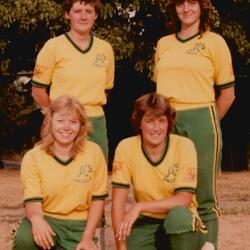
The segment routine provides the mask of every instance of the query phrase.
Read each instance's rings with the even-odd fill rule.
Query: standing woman
[[[199,218],[197,211],[197,204],[195,199],[195,195],[197,179],[197,162],[196,151],[193,143],[189,138],[171,134],[171,131],[174,125],[176,113],[165,96],[154,93],[150,93],[140,97],[136,101],[134,111],[132,115],[132,124],[138,135],[124,139],[120,142],[116,150],[113,165],[112,182],[113,186],[112,199],[112,221],[118,250],[164,250],[168,249],[175,250],[201,250],[204,244],[205,234],[204,227]],[[135,202],[131,208],[127,210],[126,207],[130,186],[133,186]]]
[[[212,6],[210,0],[169,0],[167,7],[171,15],[169,23],[174,33],[160,39],[157,44],[155,60],[155,73],[154,78],[157,88],[157,92],[166,96],[171,97],[172,103],[177,111],[177,119],[175,127],[175,133],[189,137],[195,144],[198,156],[198,182],[197,189],[198,211],[201,218],[206,225],[208,230],[208,236],[207,240],[217,246],[218,221],[218,217],[220,213],[216,193],[216,176],[220,167],[222,142],[220,126],[220,121],[229,109],[235,99],[234,90],[234,76],[230,51],[223,38],[219,35],[210,31],[210,15]],[[214,87],[218,88],[219,92],[216,99]]]
[[[113,87],[114,77],[114,57],[111,45],[107,42],[92,35],[91,32],[101,7],[101,0],[64,0],[65,17],[69,20],[70,26],[70,30],[66,33],[47,41],[37,56],[36,64],[32,81],[32,95],[37,104],[41,107],[41,111],[45,113],[51,101],[62,95],[66,94],[76,97],[84,107],[89,118],[92,124],[93,131],[89,138],[100,145],[106,158],[108,157],[108,147],[106,126],[106,122],[102,105],[105,105],[107,100],[106,91]]]
[[[21,169],[21,180],[23,188],[24,211],[25,215],[17,231],[14,242],[14,250],[62,249],[75,250],[97,250],[96,244],[93,241],[96,227],[103,213],[104,207],[104,199],[107,195],[107,168],[105,159],[101,150],[98,145],[85,139],[90,129],[90,125],[82,105],[75,98],[67,96],[62,96],[51,102],[45,115],[41,131],[41,141],[32,149],[27,152],[22,160]]]

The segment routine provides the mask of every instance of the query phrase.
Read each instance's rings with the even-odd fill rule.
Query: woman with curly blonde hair
[[[41,141],[24,155],[21,166],[21,180],[23,188],[24,217],[16,233],[13,250],[34,249],[74,249],[79,250],[83,249],[96,250],[97,247],[94,241],[95,230],[104,210],[104,199],[107,195],[107,170],[106,161],[100,147],[96,144],[86,139],[87,135],[90,131],[90,126],[83,107],[76,98],[68,96],[61,96],[50,103],[44,119],[41,131]]]

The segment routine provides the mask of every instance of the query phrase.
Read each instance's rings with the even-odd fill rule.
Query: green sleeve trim
[[[175,192],[187,192],[196,193],[196,189],[191,187],[183,187],[175,189]]]
[[[24,200],[23,203],[24,205],[29,203],[36,202],[42,202],[43,200],[43,198],[41,197],[32,197],[34,198],[29,198]]]
[[[49,87],[49,85],[44,83],[37,82],[33,80],[31,80],[32,87],[33,86],[44,88]]]
[[[115,188],[125,188],[127,189],[131,186],[128,184],[120,183],[116,182],[112,182],[112,186]]]
[[[108,193],[107,193],[103,195],[97,195],[99,196],[96,195],[92,196],[92,200],[102,200],[108,197]]]
[[[231,87],[235,85],[235,81],[231,82],[218,85],[216,85],[219,89],[223,89]]]

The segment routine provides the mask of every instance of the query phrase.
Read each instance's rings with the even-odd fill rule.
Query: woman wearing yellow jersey
[[[45,44],[38,54],[32,80],[32,95],[34,99],[41,108],[42,112],[45,112],[51,100],[53,100],[62,95],[70,95],[76,97],[84,107],[93,127],[93,131],[90,135],[90,139],[100,145],[106,158],[108,157],[108,148],[106,124],[103,108],[107,100],[106,91],[113,87],[114,77],[114,57],[111,45],[107,42],[91,34],[92,29],[101,7],[101,0],[64,0],[65,17],[69,20],[70,26],[70,30],[66,33],[50,39]]]
[[[210,0],[167,0],[167,7],[171,15],[168,20],[169,27],[174,33],[163,37],[157,43],[155,62],[155,78],[157,93],[171,98],[171,102],[177,111],[177,119],[174,131],[177,134],[185,136],[191,139],[194,143],[197,151],[198,161],[197,196],[199,214],[202,220],[206,224],[208,231],[208,241],[217,246],[218,222],[218,217],[220,213],[216,193],[216,178],[220,165],[222,143],[220,125],[220,121],[228,111],[234,100],[234,76],[230,51],[225,41],[220,35],[210,31],[211,15],[212,6]],[[218,88],[218,96],[215,95],[215,88]]]
[[[24,216],[15,236],[14,245],[14,250],[62,249],[75,250],[87,249],[88,250],[97,250],[97,245],[93,242],[96,227],[103,213],[104,207],[104,199],[107,195],[107,168],[105,159],[101,150],[98,145],[85,139],[90,130],[90,125],[82,105],[74,97],[62,96],[51,102],[45,115],[41,131],[41,141],[32,149],[25,154],[21,165],[21,180],[23,188]]]
[[[195,194],[197,178],[197,164],[196,151],[194,145],[190,139],[177,135],[170,134],[174,125],[176,113],[168,101],[164,96],[154,93],[149,93],[137,99],[132,117],[132,123],[137,135],[122,140],[117,147],[113,164],[112,183],[113,187],[112,200],[112,221],[118,250],[157,250],[161,249],[184,250],[200,250],[203,246],[206,232],[204,227],[199,218],[196,208]],[[135,202],[131,208],[126,211],[126,202],[128,198],[129,190],[129,186],[133,186]]]

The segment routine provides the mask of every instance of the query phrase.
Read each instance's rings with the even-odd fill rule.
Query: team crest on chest
[[[206,47],[204,43],[200,42],[196,42],[193,47],[194,48],[192,48],[188,50],[187,51],[188,54],[201,55],[203,55],[203,53],[205,49],[205,47]]]
[[[107,64],[107,56],[103,53],[99,53],[95,55],[97,56],[96,57],[94,62],[93,63],[94,66],[99,67],[105,67]]]
[[[178,168],[178,164],[174,164],[174,165],[169,167],[166,175],[164,178],[164,181],[169,183],[173,183],[175,181],[176,175]]]
[[[90,181],[92,178],[92,174],[93,170],[91,164],[86,164],[82,166],[81,166],[76,174],[75,179],[74,177],[74,182],[81,183],[86,183],[90,182]]]

